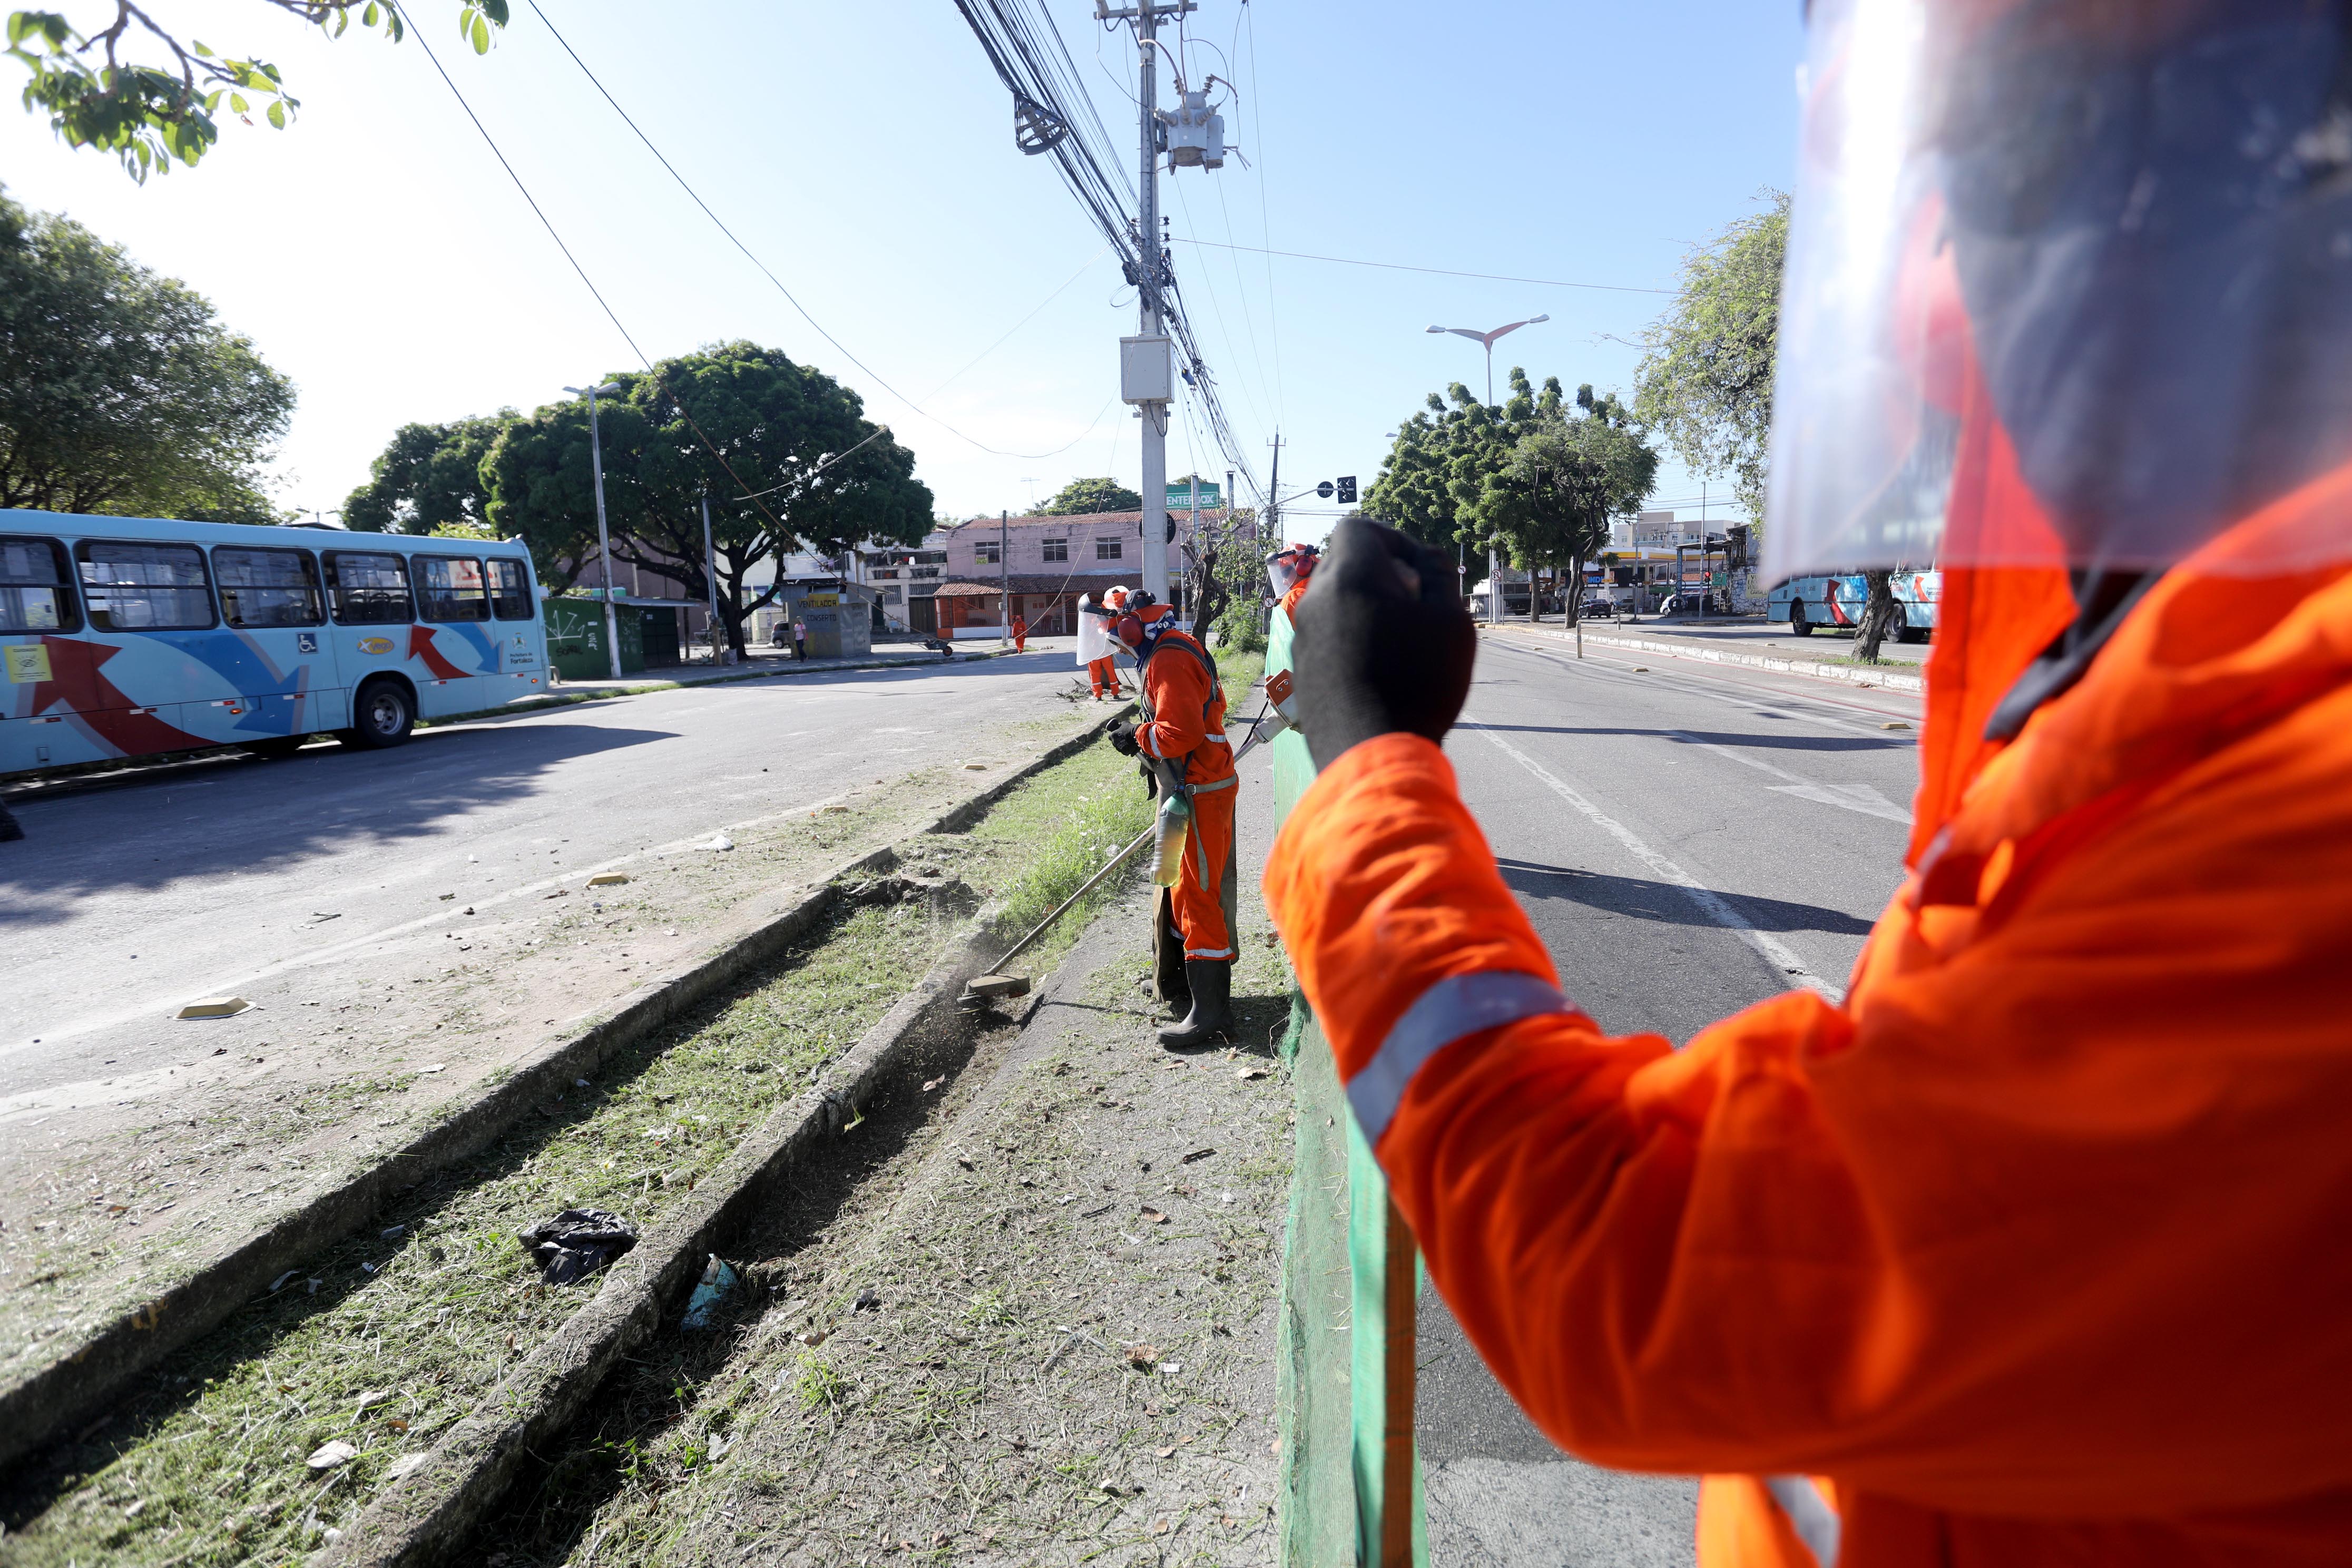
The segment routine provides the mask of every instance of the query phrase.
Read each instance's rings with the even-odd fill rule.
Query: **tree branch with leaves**
[[[168,171],[174,161],[193,168],[218,141],[223,107],[248,126],[257,111],[274,128],[285,130],[299,108],[277,67],[258,58],[226,58],[194,37],[186,41],[134,0],[113,0],[113,16],[95,32],[83,33],[60,11],[15,11],[8,16],[6,53],[26,68],[30,78],[21,96],[27,111],[47,112],[53,130],[70,146],[114,153],[135,181]],[[405,34],[408,20],[393,0],[257,0],[257,4],[341,36],[354,19],[397,43]],[[491,47],[493,30],[509,23],[509,0],[460,0],[458,34],[479,55]],[[151,58],[131,58],[134,48]]]

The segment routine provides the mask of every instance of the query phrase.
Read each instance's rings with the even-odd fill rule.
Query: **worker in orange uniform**
[[[1158,902],[1154,923],[1161,995],[1187,1010],[1180,1022],[1159,1034],[1164,1047],[1192,1050],[1230,1037],[1236,866],[1234,825],[1238,777],[1224,730],[1225,699],[1214,661],[1197,638],[1175,627],[1171,608],[1139,591],[1129,595],[1113,633],[1139,662],[1140,695],[1138,721],[1113,724],[1108,736],[1122,754],[1145,758],[1162,792],[1182,791],[1192,816],[1179,880]]]
[[[1115,698],[1124,696],[1124,689],[1117,672],[1109,629],[1113,611],[1097,604],[1090,594],[1080,595],[1076,604],[1076,658],[1087,670],[1095,701],[1101,702],[1107,694]],[[1116,588],[1109,591],[1119,595],[1123,603],[1124,590]]]
[[[1767,575],[1937,559],[1944,570],[1907,873],[1838,998],[1790,991],[1709,1026],[1679,1051],[1656,1036],[1614,1037],[1576,1007],[1501,878],[1438,747],[1465,699],[1475,640],[1444,556],[1365,522],[1344,522],[1297,615],[1297,686],[1318,777],[1288,817],[1264,879],[1269,904],[1429,1272],[1494,1373],[1556,1443],[1601,1464],[1702,1473],[1697,1552],[1708,1568],[2051,1568],[2062,1564],[2268,1567],[2352,1562],[2352,1036],[2342,1002],[2352,915],[2352,40],[2345,7],[2280,0],[1816,0],[1780,342]]]
[[[1028,633],[1028,624],[1023,615],[1016,613],[1013,617],[1010,629],[1012,641],[1017,654],[1025,652],[1025,638]]]
[[[1297,604],[1306,592],[1319,555],[1316,545],[1294,543],[1270,555],[1266,563],[1268,576],[1279,607],[1285,616],[1292,616]]]

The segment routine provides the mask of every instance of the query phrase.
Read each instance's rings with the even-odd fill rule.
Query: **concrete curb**
[[[1863,687],[1923,694],[1927,687],[1924,676],[1902,673],[1885,666],[1872,668],[1830,665],[1818,661],[1704,647],[1660,639],[1642,638],[1585,631],[1585,641],[1603,646],[1648,652],[1668,657],[1801,675]],[[1574,632],[1506,626],[1498,630],[1573,643]]]
[[[738,1233],[813,1143],[838,1131],[929,1031],[952,1019],[958,990],[983,969],[1000,904],[973,917],[945,956],[809,1090],[778,1110],[692,1194],[689,1203],[606,1270],[601,1289],[429,1450],[425,1462],[382,1492],[341,1540],[310,1560],[323,1568],[407,1568],[446,1561],[492,1509],[532,1449],[555,1436],[585,1408],[616,1362],[655,1332],[670,1307],[698,1276],[706,1256]]]
[[[619,1001],[614,1013],[569,1039],[551,1043],[470,1104],[460,1107],[366,1169],[352,1173],[142,1304],[100,1327],[0,1394],[0,1467],[9,1466],[110,1407],[130,1383],[263,1293],[275,1276],[355,1229],[394,1194],[488,1146],[549,1095],[782,952],[830,912],[843,879],[895,866],[898,851],[888,844],[845,862],[786,910],[716,953],[638,987]],[[1096,722],[953,805],[923,832],[960,832],[1018,784],[1087,748],[1103,728]]]

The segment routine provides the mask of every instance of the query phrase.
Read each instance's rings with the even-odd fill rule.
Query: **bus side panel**
[[[421,717],[435,718],[480,710],[503,701],[507,696],[500,677],[501,649],[495,622],[448,622],[415,625],[408,628],[413,656],[408,671],[419,692],[419,710]]]
[[[15,635],[0,637],[7,669],[5,712],[12,737],[2,752],[7,770],[87,763],[198,748],[207,743],[183,725],[184,703],[156,700],[156,692],[176,689],[179,660],[172,649],[157,647],[149,636],[84,633]]]
[[[404,623],[352,625],[336,624],[321,628],[347,706],[356,704],[360,687],[372,676],[388,671],[405,678],[405,683],[416,690],[421,713],[425,690],[417,677],[422,671],[421,664],[413,669],[410,653],[411,634],[423,629]]]
[[[321,652],[327,627],[269,627],[162,635],[161,639],[178,647],[199,675],[199,693],[183,704],[184,726],[212,743],[232,744],[342,729],[350,723],[348,693],[338,683],[333,661]]]
[[[495,693],[485,706],[497,707],[530,697],[544,694],[548,689],[543,624],[536,620],[530,622],[500,621],[494,624],[504,640],[504,672],[485,680]]]

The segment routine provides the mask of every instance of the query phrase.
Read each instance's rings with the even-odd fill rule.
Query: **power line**
[[[1011,453],[987,445],[934,415],[898,389],[859,358],[820,323],[771,269],[716,214],[617,101],[546,16],[535,0],[529,0],[534,14],[596,89],[687,195],[823,339],[891,395],[913,412],[977,448],[999,456],[1034,458],[1055,456],[1075,445],[1092,428],[1054,451],[1040,453]]]
[[[763,492],[754,492],[702,429],[602,295],[464,96],[425,41],[422,29],[412,29],[435,68],[523,197],[610,321],[691,429],[727,476],[768,520],[778,539],[797,538],[796,531],[786,527],[759,498]],[[829,458],[802,477],[804,482],[849,454],[843,452]]]
[[[1622,286],[1500,275],[1383,262],[1237,245],[1224,246],[1213,241],[1197,238],[1183,238],[1178,242],[1254,252],[1266,255],[1375,268],[1579,289],[1667,295],[1675,292],[1672,289]]]

